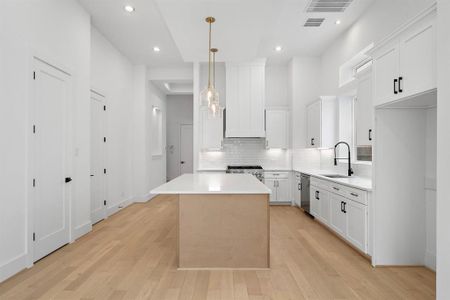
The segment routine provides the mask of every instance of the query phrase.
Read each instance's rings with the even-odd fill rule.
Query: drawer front
[[[289,177],[289,173],[287,172],[265,172],[264,174],[265,178],[285,179],[288,179]]]
[[[364,205],[368,205],[367,192],[362,190],[350,187],[344,187],[345,197],[354,201],[360,203]]]
[[[330,185],[331,183],[329,181],[323,180],[313,177],[311,177],[311,185],[314,185],[322,189],[326,190],[330,190]]]

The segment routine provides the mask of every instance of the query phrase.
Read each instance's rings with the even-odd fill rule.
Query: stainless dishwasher
[[[308,214],[310,214],[310,175],[304,174],[302,172],[301,177],[301,208]]]

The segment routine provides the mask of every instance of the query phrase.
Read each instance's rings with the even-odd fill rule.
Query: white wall
[[[450,299],[450,287],[449,283],[450,273],[450,233],[449,235],[450,221],[449,215],[450,209],[450,191],[448,186],[450,181],[450,157],[449,153],[450,145],[450,134],[448,122],[448,118],[450,114],[450,54],[450,19],[450,1],[446,0],[438,0],[438,33],[437,37],[438,45],[438,100],[437,123],[437,299]]]
[[[96,29],[92,27],[91,52],[91,84],[92,88],[106,97],[107,115],[107,190],[107,202],[108,214],[114,213],[119,207],[129,204],[133,194],[132,177],[133,159],[133,147],[129,146],[133,144],[134,84],[134,68],[130,61],[123,55]]]
[[[426,110],[425,139],[425,198],[426,220],[426,242],[425,265],[434,270],[436,270],[436,181],[437,137],[437,108],[431,108]]]
[[[288,97],[290,102],[292,118],[291,126],[292,130],[292,149],[306,148],[306,106],[310,103],[317,99],[319,95],[325,95],[320,93],[320,82],[321,78],[320,69],[320,57],[294,57],[290,62],[288,66],[288,73],[291,78],[288,82]]]
[[[168,149],[167,156],[167,179],[169,180],[173,179],[179,175],[180,163],[180,152],[184,150],[180,148],[180,124],[193,124],[193,95],[180,95],[178,96],[167,96],[167,145]]]
[[[160,92],[160,91],[155,85],[148,81],[147,84],[146,107],[146,150],[147,171],[148,183],[148,191],[166,182],[166,153],[165,149],[166,141],[166,96]],[[154,156],[150,152],[152,141],[157,137],[151,136],[152,130],[151,131],[153,111],[152,106],[156,106],[161,110],[163,119],[162,138],[162,144],[164,148],[161,155]]]
[[[74,149],[73,191],[72,198],[72,239],[90,230],[89,125],[90,98],[89,93],[90,79],[89,66],[90,44],[90,17],[75,0],[52,0],[30,1],[2,0],[0,4],[0,130],[2,139],[0,146],[0,180],[1,184],[0,193],[0,270],[0,281],[17,272],[31,263],[32,259],[30,254],[27,263],[28,247],[31,241],[32,224],[27,224],[27,193],[30,183],[27,172],[27,139],[30,128],[27,115],[28,105],[31,94],[32,55],[36,55],[49,62],[65,70],[71,74],[73,86],[73,125],[76,129],[73,137]]]

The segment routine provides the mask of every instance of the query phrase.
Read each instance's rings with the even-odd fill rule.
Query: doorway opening
[[[193,94],[187,95],[167,95],[167,160],[166,171],[168,181],[186,173],[193,173]]]

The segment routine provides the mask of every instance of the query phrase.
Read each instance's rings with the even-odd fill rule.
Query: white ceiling
[[[212,15],[218,20],[213,25],[213,46],[219,48],[217,61],[232,61],[247,60],[266,56],[269,63],[285,62],[294,55],[316,55],[322,53],[327,46],[350,26],[369,6],[374,0],[355,0],[344,13],[306,13],[305,9],[310,0],[78,0],[92,16],[93,24],[121,51],[135,63],[142,63],[151,66],[161,66],[179,64],[184,62],[203,61],[207,59],[207,50],[208,24],[204,21],[205,17]],[[320,28],[305,28],[303,25],[308,17],[325,17],[326,19]],[[125,4],[132,4],[137,10],[131,14],[127,13],[122,9]],[[155,54],[152,49],[156,44],[161,48],[161,52]],[[276,45],[281,45],[284,49],[279,53],[273,50]],[[342,21],[341,25],[334,24],[338,18]]]

